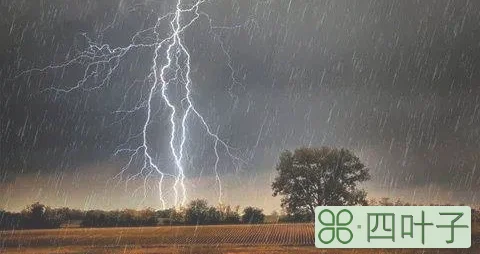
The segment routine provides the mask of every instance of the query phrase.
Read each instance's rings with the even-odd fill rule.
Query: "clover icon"
[[[347,209],[343,209],[339,211],[336,216],[330,209],[323,209],[318,215],[318,219],[321,225],[326,226],[319,231],[318,236],[319,240],[324,244],[328,244],[332,242],[336,238],[340,243],[344,244],[348,244],[353,238],[353,234],[351,230],[347,226],[352,222],[353,218],[353,214]],[[345,240],[340,237],[340,232],[347,232],[349,236],[348,240]],[[347,217],[345,222],[342,222],[341,218],[343,213]],[[328,235],[329,232],[331,237],[325,240],[322,236]]]

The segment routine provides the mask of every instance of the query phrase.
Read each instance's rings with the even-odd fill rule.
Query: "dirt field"
[[[46,230],[34,230],[6,231],[0,232],[0,253],[337,253],[341,254],[352,253],[366,254],[371,253],[377,254],[384,253],[440,253],[444,254],[457,253],[467,253],[475,254],[480,253],[480,235],[475,233],[472,239],[472,248],[460,250],[373,250],[369,249],[359,250],[322,250],[314,248],[314,229],[313,224],[270,224],[266,225],[250,225],[204,226],[172,226],[133,228],[98,228],[88,229],[78,228]]]

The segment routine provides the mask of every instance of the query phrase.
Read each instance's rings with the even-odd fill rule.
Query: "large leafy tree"
[[[281,204],[290,215],[303,215],[308,214],[311,219],[316,206],[335,205],[366,205],[366,191],[358,187],[358,184],[367,180],[370,178],[369,171],[356,155],[349,150],[324,147],[319,148],[304,148],[296,149],[294,152],[286,151],[281,154],[279,163],[276,168],[278,175],[272,184],[273,196],[282,195]]]

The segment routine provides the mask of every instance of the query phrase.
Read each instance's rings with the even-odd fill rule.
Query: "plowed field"
[[[128,228],[94,228],[88,229],[78,228],[43,230],[0,231],[0,253],[136,253],[362,253],[480,253],[478,246],[478,235],[474,234],[472,238],[472,248],[460,250],[366,250],[319,250],[314,247],[314,224],[266,224],[264,225],[232,225],[210,226],[171,226]]]

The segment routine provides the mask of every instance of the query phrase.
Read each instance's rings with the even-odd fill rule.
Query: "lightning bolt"
[[[197,118],[207,135],[213,140],[216,159],[214,165],[215,180],[218,186],[219,203],[222,199],[222,185],[218,170],[218,165],[220,160],[219,147],[230,157],[235,165],[244,165],[249,163],[233,153],[234,149],[218,136],[220,126],[215,133],[205,118],[197,108],[192,96],[191,61],[191,56],[182,36],[190,26],[202,17],[207,19],[211,33],[220,44],[220,48],[227,58],[227,65],[231,72],[230,76],[232,81],[228,89],[230,96],[235,99],[235,106],[238,100],[232,91],[234,86],[242,86],[241,82],[237,80],[231,57],[216,30],[235,29],[248,25],[251,19],[244,24],[229,27],[213,25],[213,21],[208,14],[198,9],[206,0],[199,0],[186,7],[178,0],[175,6],[175,10],[157,18],[155,25],[137,32],[132,36],[130,44],[124,47],[113,47],[108,44],[100,44],[93,41],[84,33],[82,37],[86,40],[88,46],[71,59],[59,64],[54,64],[41,68],[33,68],[19,73],[15,78],[35,73],[67,68],[77,65],[83,66],[83,75],[73,86],[65,88],[57,87],[48,87],[42,92],[53,92],[57,94],[67,94],[78,90],[86,92],[90,92],[110,85],[112,76],[117,70],[120,63],[128,53],[143,49],[152,49],[152,54],[150,71],[143,80],[136,80],[128,89],[124,96],[123,102],[115,113],[122,116],[116,123],[120,122],[139,111],[144,110],[146,114],[141,130],[137,133],[130,135],[124,143],[120,144],[114,152],[114,156],[127,155],[128,160],[117,175],[112,178],[122,180],[124,173],[138,160],[142,163],[138,172],[128,177],[126,183],[140,176],[144,176],[144,197],[146,197],[147,182],[154,174],[158,175],[158,191],[161,207],[165,209],[167,202],[163,191],[165,177],[171,177],[175,180],[172,187],[174,195],[173,203],[175,207],[184,206],[188,198],[185,182],[185,168],[183,162],[186,156],[184,147],[188,141],[188,122],[192,119]],[[154,102],[159,97],[168,108],[170,129],[169,149],[174,161],[176,170],[174,175],[166,173],[160,167],[154,158],[152,149],[149,145],[148,133],[155,115]],[[147,92],[132,109],[124,109],[129,92],[138,82],[149,85]],[[168,92],[174,82],[182,85],[181,100],[172,97]],[[167,22],[170,30],[165,38],[160,32],[161,26]],[[102,31],[112,28],[117,16],[115,14],[115,20]],[[136,141],[140,144],[131,148],[131,141]]]

